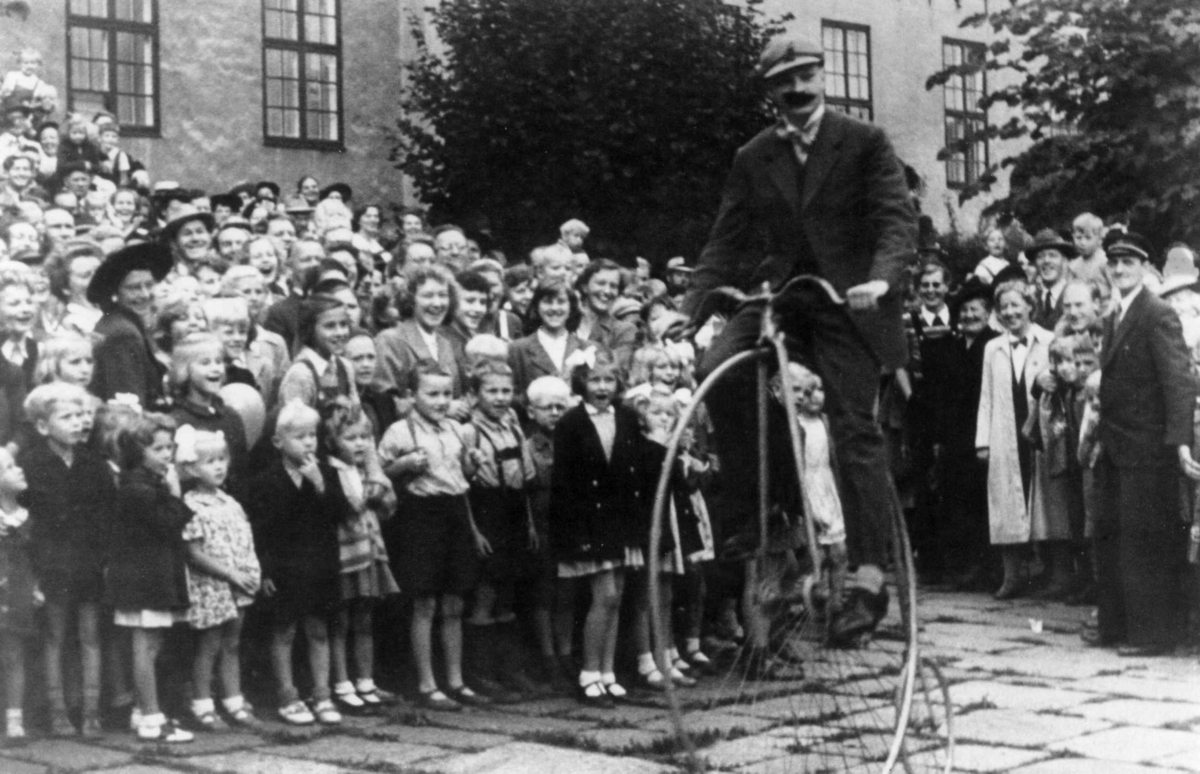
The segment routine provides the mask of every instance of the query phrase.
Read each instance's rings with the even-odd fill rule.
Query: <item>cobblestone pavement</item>
[[[983,595],[924,593],[920,604],[926,657],[940,665],[954,707],[955,771],[1025,774],[1151,774],[1168,771],[1200,772],[1200,661],[1195,658],[1126,659],[1108,651],[1084,648],[1075,634],[1085,609],[1021,601],[998,603]],[[637,703],[616,712],[583,708],[571,699],[551,698],[485,711],[422,714],[402,705],[385,717],[348,718],[342,727],[293,729],[269,721],[261,731],[198,735],[194,743],[170,747],[141,745],[128,734],[110,734],[94,742],[43,739],[0,749],[0,774],[56,774],[60,772],[103,771],[107,774],[147,774],[154,771],[319,774],[362,771],[419,774],[558,772],[565,774],[637,774],[684,770],[686,764],[662,696],[636,695]],[[806,694],[804,711],[786,682],[752,705],[697,706],[686,718],[704,765],[713,770],[746,772],[878,771],[887,744],[853,733],[844,712],[827,713],[819,707],[839,703],[837,685],[829,695]],[[941,757],[915,746],[907,760],[910,771],[933,774]],[[711,678],[681,695],[704,698],[718,680]],[[863,715],[888,702],[857,696]],[[852,670],[831,678],[851,684],[860,677]],[[809,665],[809,680],[822,679],[821,664]]]

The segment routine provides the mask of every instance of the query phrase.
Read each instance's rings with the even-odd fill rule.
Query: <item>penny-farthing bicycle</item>
[[[743,565],[744,587],[740,608],[749,634],[743,644],[717,656],[717,676],[694,688],[677,690],[668,683],[668,698],[677,735],[693,769],[724,769],[752,765],[757,772],[951,772],[953,741],[949,693],[936,665],[921,660],[918,643],[916,580],[908,537],[899,508],[891,530],[891,565],[885,574],[891,604],[872,635],[831,645],[829,581],[813,520],[803,506],[793,518],[790,532],[799,538],[780,547],[778,510],[772,515],[768,434],[770,374],[779,372],[784,395],[791,395],[784,328],[802,324],[804,303],[844,304],[834,289],[821,278],[802,275],[774,295],[766,294],[741,301],[764,306],[759,346],[728,359],[703,381],[672,435],[656,493],[649,552],[652,616],[658,647],[670,641],[659,605],[660,554],[669,477],[691,418],[714,384],[741,368],[757,368],[759,527],[757,545]],[[794,475],[800,482],[804,463],[795,406],[784,400]],[[767,671],[761,662],[764,651],[772,663]],[[749,482],[726,482],[741,487]]]

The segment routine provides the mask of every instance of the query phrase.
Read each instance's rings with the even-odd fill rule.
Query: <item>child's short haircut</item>
[[[586,238],[590,232],[590,228],[582,221],[578,219],[571,219],[560,225],[560,234],[564,237],[570,234],[576,234],[584,238]]]
[[[56,410],[59,405],[65,403],[77,404],[83,407],[88,405],[88,392],[81,387],[61,382],[39,385],[27,395],[24,404],[24,409],[27,419],[32,422],[47,420]]]
[[[429,358],[423,358],[417,362],[407,375],[407,384],[405,385],[411,394],[415,394],[419,389],[422,378],[435,376],[452,379],[453,375],[437,361]]]
[[[360,404],[355,403],[344,397],[339,397],[329,403],[321,412],[322,416],[319,428],[320,444],[327,455],[336,457],[338,452],[336,444],[336,439],[349,428],[353,428],[365,423],[373,439],[374,425],[370,418],[362,409]]]
[[[1056,336],[1052,341],[1049,348],[1049,358],[1052,365],[1056,365],[1065,362],[1073,362],[1076,344],[1075,341],[1076,337],[1069,335],[1064,336]]]
[[[466,270],[459,273],[454,277],[460,292],[476,292],[481,293],[490,300],[491,296],[491,283],[480,273],[476,271]]]
[[[284,405],[279,412],[276,423],[275,436],[294,431],[301,428],[317,426],[320,420],[320,416],[316,410],[299,399],[293,399]]]
[[[133,470],[142,464],[146,448],[153,444],[155,435],[160,432],[174,433],[178,426],[173,418],[161,413],[148,412],[130,419],[127,424],[117,430],[116,447],[119,467],[123,470]]]
[[[503,275],[504,284],[507,288],[511,289],[530,282],[533,280],[533,272],[530,266],[523,264],[516,264],[505,269]]]
[[[602,370],[612,371],[617,380],[617,386],[616,393],[619,394],[624,391],[625,386],[621,377],[619,367],[614,357],[608,350],[596,348],[594,352],[594,365],[581,364],[574,367],[570,374],[570,384],[573,392],[578,395],[586,396],[586,383],[594,372]]]
[[[265,285],[265,279],[257,269],[245,264],[239,264],[230,267],[228,271],[223,275],[220,292],[222,297],[230,297],[239,296],[238,283],[245,279],[260,279]]]
[[[44,385],[57,381],[60,377],[60,363],[66,358],[72,355],[85,352],[90,356],[93,352],[93,340],[72,332],[62,332],[47,339],[39,345],[39,355],[34,374],[34,383]]]
[[[502,339],[490,334],[477,334],[468,341],[464,348],[464,353],[468,362],[474,365],[487,361],[495,361],[507,363],[509,354],[509,344]]]
[[[541,376],[531,382],[526,391],[526,396],[530,404],[535,404],[547,399],[554,398],[569,399],[571,394],[571,388],[564,380],[556,376]]]
[[[813,371],[806,366],[796,361],[790,361],[789,366],[799,372],[794,380],[797,383],[792,386],[803,388],[820,382],[820,377]],[[771,390],[775,395],[779,395],[783,384],[781,373],[777,371],[770,379],[769,384]]]
[[[190,365],[206,352],[215,351],[218,357],[224,357],[224,346],[219,338],[214,334],[206,332],[192,332],[175,344],[172,350],[169,371],[169,385],[178,398],[186,395],[190,377]]]
[[[680,414],[680,408],[679,404],[672,395],[656,391],[652,391],[637,403],[637,410],[644,430],[649,413],[652,408],[666,408],[678,421]]]
[[[1085,357],[1089,356],[1093,358],[1097,357],[1098,355],[1093,338],[1087,332],[1073,336],[1073,345],[1072,356],[1076,358]]]
[[[242,296],[234,296],[228,297],[222,296],[209,299],[203,302],[204,313],[209,322],[210,326],[227,325],[250,322],[250,314],[247,301]],[[242,267],[249,268],[253,271],[252,267]]]
[[[478,393],[488,377],[503,377],[512,381],[513,375],[511,367],[506,363],[493,360],[483,360],[472,369],[469,376],[469,388],[472,393]]]
[[[635,351],[630,368],[629,382],[631,386],[636,386],[650,381],[652,371],[654,367],[672,363],[672,359],[666,349],[662,345],[652,343],[644,345]]]
[[[1073,221],[1073,228],[1084,230],[1088,233],[1093,235],[1101,233],[1104,228],[1104,223],[1102,219],[1090,212],[1079,214]]]
[[[191,434],[191,449],[183,448],[188,444],[181,440],[183,435],[181,431],[176,431],[176,459],[181,477],[185,481],[190,481],[198,478],[195,466],[213,456],[223,455],[229,458],[229,450],[226,438],[222,431],[214,431],[194,430]]]

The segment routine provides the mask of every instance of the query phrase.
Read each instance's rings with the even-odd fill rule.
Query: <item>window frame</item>
[[[162,137],[161,109],[162,93],[160,45],[160,23],[161,19],[158,0],[148,0],[151,13],[151,22],[144,22],[116,19],[116,0],[105,0],[109,14],[105,17],[83,16],[73,13],[71,0],[65,0],[66,12],[65,34],[66,42],[66,71],[67,109],[75,111],[75,86],[73,80],[73,68],[72,31],[77,30],[101,30],[109,37],[107,62],[109,70],[108,87],[105,100],[105,109],[116,116],[123,137]],[[117,54],[116,35],[121,32],[150,36],[151,42],[151,60],[150,67],[155,88],[151,96],[153,119],[153,125],[126,124],[120,121],[119,110],[115,102],[119,93],[117,89]]]
[[[345,109],[342,17],[343,5],[342,0],[334,0],[335,44],[311,42],[305,39],[305,17],[307,4],[321,0],[297,0],[297,40],[267,37],[267,0],[259,0],[262,35],[261,57],[262,79],[262,102],[261,109],[263,142],[265,147],[335,151],[345,151]],[[286,137],[270,134],[268,115],[268,87],[270,79],[267,74],[267,57],[270,50],[294,51],[299,56],[298,67],[298,108],[300,119],[301,137]],[[337,67],[337,140],[314,139],[307,137],[308,96],[306,87],[308,82],[305,60],[307,54],[334,55]]]
[[[987,111],[978,107],[968,107],[965,103],[966,88],[965,75],[956,75],[951,78],[959,80],[958,87],[964,96],[964,105],[954,108],[947,107],[946,93],[950,86],[950,81],[943,85],[943,133],[946,147],[959,140],[952,138],[950,130],[950,120],[958,120],[963,127],[963,138],[968,139],[967,130],[972,122],[977,122],[984,135],[981,139],[974,140],[973,145],[982,148],[982,155],[976,152],[975,161],[980,163],[978,170],[967,150],[947,153],[944,166],[947,188],[960,189],[976,184],[990,167],[990,143],[986,133],[989,124]],[[942,37],[942,52],[943,68],[950,66],[946,60],[947,48],[952,46],[961,49],[964,64],[970,56],[977,57],[980,68],[978,74],[980,79],[979,100],[986,98],[988,91],[986,60],[987,45],[983,42],[947,37]],[[951,164],[962,163],[963,180],[952,180]]]
[[[832,29],[841,33],[844,41],[847,32],[864,33],[866,41],[866,82],[869,95],[867,99],[844,97],[832,97],[826,92],[825,103],[839,112],[854,117],[858,117],[841,108],[865,108],[869,121],[874,122],[874,88],[870,25],[821,18],[821,36],[823,53],[828,57],[830,53],[824,50],[825,29]],[[844,45],[843,50],[842,72],[839,77],[843,79],[844,93],[849,94],[850,75],[848,66],[849,50]],[[827,58],[824,68],[826,80],[832,77]]]

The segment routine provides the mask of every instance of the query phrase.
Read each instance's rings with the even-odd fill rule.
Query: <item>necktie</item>
[[[1043,308],[1044,312],[1049,313],[1052,309],[1052,299],[1050,290],[1046,290],[1044,295],[1043,304]]]

